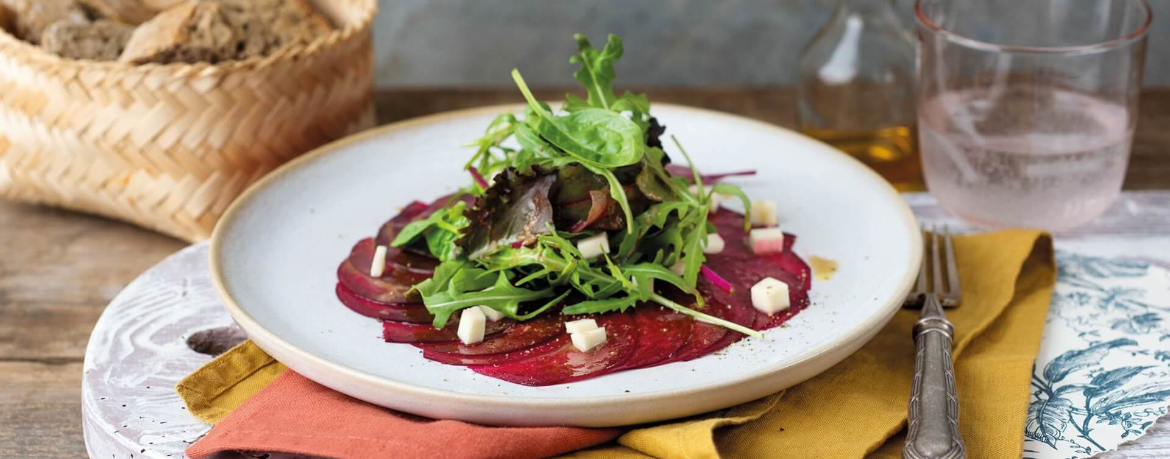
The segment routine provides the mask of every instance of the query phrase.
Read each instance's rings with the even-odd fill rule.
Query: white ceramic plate
[[[425,416],[504,425],[615,426],[677,418],[747,402],[804,381],[834,365],[863,345],[891,318],[912,285],[922,251],[914,216],[894,189],[859,162],[815,140],[769,124],[711,111],[656,103],[654,113],[683,144],[701,169],[709,173],[756,168],[758,176],[734,179],[750,196],[776,200],[783,229],[799,235],[795,250],[804,257],[815,255],[838,261],[841,268],[830,281],[814,281],[811,306],[782,327],[767,331],[765,339],[745,339],[723,351],[691,361],[617,373],[574,383],[545,387],[527,387],[481,376],[467,369],[423,360],[419,350],[409,345],[382,343],[380,323],[347,310],[334,296],[335,269],[359,239],[372,236],[383,222],[412,200],[431,200],[470,182],[461,166],[471,152],[460,144],[479,137],[494,115],[514,107],[489,107],[426,117],[387,126],[319,149],[273,172],[234,203],[216,229],[211,248],[212,278],[231,315],[261,348],[296,371],[328,387],[375,404]]]

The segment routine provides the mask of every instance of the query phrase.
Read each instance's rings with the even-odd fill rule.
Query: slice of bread
[[[41,37],[41,47],[65,58],[83,60],[108,61],[116,60],[122,53],[134,30],[132,26],[108,20],[99,20],[92,23],[77,23],[62,21],[53,24],[44,30]]]
[[[13,28],[16,36],[34,44],[39,44],[42,32],[53,23],[64,21],[83,23],[87,22],[91,19],[81,5],[74,0],[0,0],[0,2],[15,14]]]
[[[190,63],[201,62],[215,63],[236,58],[236,35],[218,2],[188,1],[164,12],[138,27],[132,35],[119,61],[136,64],[157,63],[163,64],[182,62]]]
[[[97,19],[107,19],[132,25],[138,25],[147,21],[155,15],[155,11],[139,0],[77,0],[88,12],[91,17]]]
[[[222,6],[237,35],[237,45],[238,59],[267,56],[286,46],[309,44],[314,40],[329,33],[332,29],[331,23],[306,0],[217,0]]]

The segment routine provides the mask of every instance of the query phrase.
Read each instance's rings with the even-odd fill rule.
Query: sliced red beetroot
[[[402,212],[390,219],[380,228],[375,240],[375,245],[383,245],[387,247],[387,272],[400,274],[404,276],[431,277],[439,261],[428,253],[418,251],[408,248],[394,248],[391,244],[401,230],[409,223],[429,216],[438,210],[444,208],[450,200],[451,195],[446,195],[428,204],[416,201],[405,207]],[[470,204],[470,196],[463,198]]]
[[[338,279],[340,283],[357,295],[375,301],[385,303],[418,303],[422,301],[417,292],[410,292],[412,286],[429,277],[412,274],[403,274],[397,271],[387,273],[377,278],[371,277],[369,271],[373,256],[374,244],[373,239],[364,239],[355,246],[350,257],[341,264],[338,269]]]
[[[718,254],[708,255],[706,266],[718,273],[732,284],[732,292],[726,292],[704,284],[701,279],[699,289],[712,301],[745,306],[756,314],[753,328],[760,330],[772,328],[779,325],[796,313],[809,305],[808,290],[811,285],[811,269],[792,250],[796,237],[787,233],[784,244],[786,250],[780,254],[760,256],[752,253],[747,243],[747,237],[742,228],[742,216],[724,209],[714,214],[711,220],[726,243],[724,251]],[[786,312],[770,316],[752,308],[750,290],[753,285],[768,276],[786,283],[789,287],[791,307]]]
[[[634,320],[638,330],[638,339],[637,346],[628,360],[614,371],[652,366],[667,359],[686,344],[691,334],[695,321],[688,316],[664,308],[656,305],[644,304],[637,307],[633,313]]]
[[[495,365],[478,365],[469,367],[480,374],[527,386],[542,386],[565,383],[586,379],[607,372],[611,369],[620,367],[632,353],[637,342],[637,329],[634,319],[627,313],[610,313],[595,317],[599,326],[606,328],[607,343],[586,352],[578,351],[568,339],[559,349],[546,354],[518,361]]]
[[[524,349],[548,341],[564,331],[564,320],[561,314],[550,311],[536,318],[523,322],[519,322],[500,333],[475,344],[466,345],[459,341],[416,344],[416,346],[433,353],[449,354],[454,356],[465,355],[463,356],[498,354]]]
[[[433,351],[427,348],[423,349],[423,357],[431,360],[453,365],[499,365],[528,359],[544,355],[562,349],[566,343],[570,343],[570,336],[561,331],[558,335],[547,341],[525,348],[497,354],[475,355],[463,355]]]
[[[429,324],[420,324],[383,320],[383,337],[386,342],[412,343],[436,342],[458,340],[458,317],[454,315],[442,329],[437,329]],[[502,319],[494,322],[490,321],[485,326],[485,337],[491,335],[502,332],[512,326],[516,322],[510,319]]]
[[[376,240],[378,245],[385,245],[389,247],[396,236],[407,224],[418,219],[425,218],[439,208],[429,204],[418,201],[414,201],[403,208],[401,212],[385,222],[379,230]],[[444,202],[447,197],[442,197],[439,201]]]
[[[761,312],[757,312],[758,315],[754,327],[757,330],[765,330],[777,327],[781,325],[802,310],[809,306],[810,300],[807,291],[801,290],[794,291],[790,290],[790,307],[786,310],[771,316]]]
[[[341,302],[354,311],[365,316],[381,319],[413,323],[428,324],[433,321],[433,317],[423,304],[402,304],[384,303],[373,301],[358,295],[339,282],[336,287],[336,293]]]
[[[415,285],[433,276],[433,269],[439,262],[432,257],[420,255],[398,249],[389,248],[387,252],[387,263],[382,278],[391,277]],[[371,239],[366,239],[358,243],[351,252],[349,260],[355,267],[371,267],[373,258],[376,248],[376,242]],[[421,269],[411,269],[412,265]]]
[[[722,318],[749,328],[753,327],[757,320],[758,311],[749,303],[741,303],[739,302],[728,304],[726,313],[720,317]],[[747,336],[739,332],[729,330],[727,334],[714,344],[703,351],[704,354],[712,353],[727,347]]]
[[[738,332],[731,331],[723,327],[702,322],[694,321],[694,323],[690,337],[686,344],[667,359],[661,362],[662,364],[680,361],[686,361],[707,355],[712,347],[720,343],[731,334],[739,335]],[[707,307],[701,311],[713,316],[730,320],[734,317],[742,320],[742,315],[738,313],[738,309],[724,304],[715,303],[708,301]]]

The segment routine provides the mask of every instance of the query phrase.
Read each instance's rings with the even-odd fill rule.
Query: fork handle
[[[953,326],[945,317],[937,296],[928,294],[921,318],[915,325],[913,331],[916,348],[916,365],[908,412],[908,429],[903,454],[904,459],[964,459],[967,455],[958,428],[958,403],[952,356]]]

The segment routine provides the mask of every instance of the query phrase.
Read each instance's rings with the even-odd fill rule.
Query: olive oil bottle
[[[806,134],[823,141],[857,158],[875,170],[901,191],[919,191],[925,189],[916,137],[915,86],[916,50],[914,41],[902,26],[891,0],[840,0],[829,22],[818,31],[802,51],[799,62],[797,103],[799,128]]]

